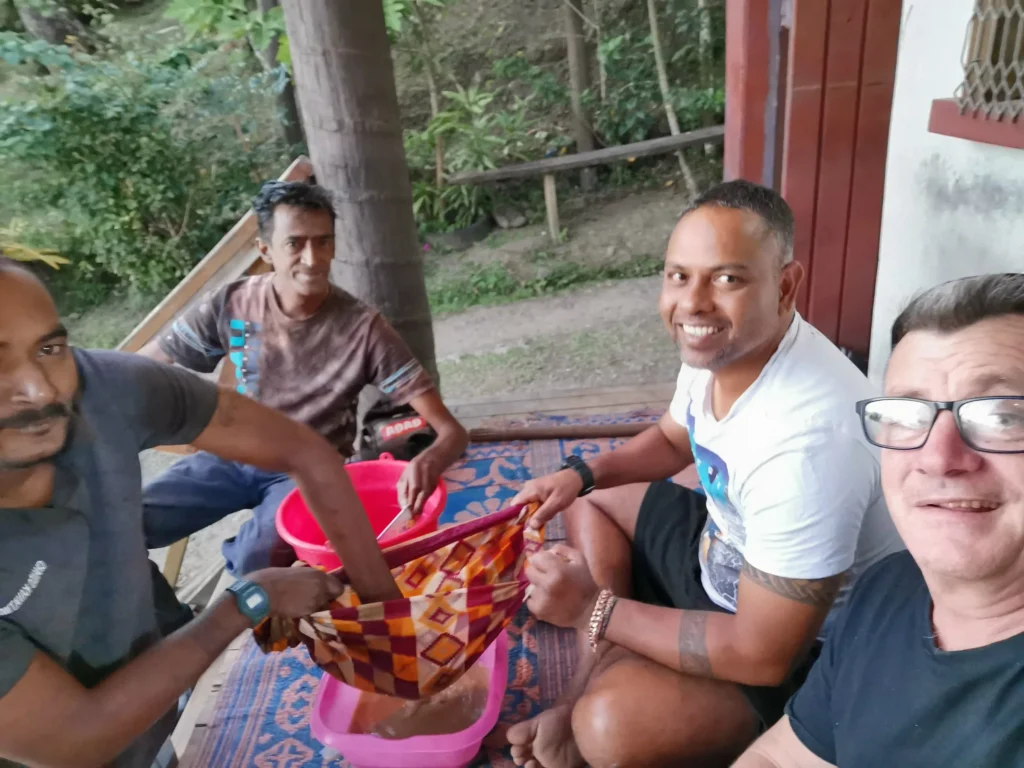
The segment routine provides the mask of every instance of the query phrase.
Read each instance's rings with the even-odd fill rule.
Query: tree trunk
[[[594,14],[595,33],[599,74],[599,93],[601,106],[603,107],[607,104],[607,70],[605,58],[601,51],[601,47],[603,42],[602,25],[602,20],[603,16],[601,4],[602,0],[593,0]]]
[[[711,66],[711,58],[712,36],[711,12],[707,0],[697,0],[697,11],[699,15],[699,40],[698,51],[700,67],[700,79],[701,87],[707,89],[712,85]],[[714,124],[714,115],[706,111],[702,119],[702,125],[708,127]],[[708,142],[704,147],[705,155],[714,155],[717,150],[716,145]]]
[[[419,2],[413,0],[411,8],[416,15],[418,24],[417,37],[420,57],[422,61],[427,82],[432,120],[440,114],[440,96],[438,86],[438,73],[437,66],[438,58],[433,49],[429,21]],[[442,136],[438,135],[434,137],[435,163],[435,186],[439,189],[444,186],[444,168],[445,162],[444,141]]]
[[[582,94],[590,85],[590,74],[586,56],[586,49],[582,19],[582,0],[564,0],[565,33],[567,41],[571,99],[577,152],[592,151],[595,147],[593,134],[582,104]],[[584,191],[590,191],[595,186],[596,178],[595,168],[583,168],[581,172],[581,186]]]
[[[432,119],[437,117],[440,111],[440,103],[438,89],[434,69],[432,63],[425,63],[425,70],[429,94]],[[435,162],[435,186],[439,189],[444,186],[444,169],[445,157],[443,136],[437,134],[434,138]]]
[[[337,242],[332,280],[365,302],[379,309],[397,330],[426,369],[436,377],[434,339],[411,201],[411,187],[405,159],[392,62],[380,0],[341,3],[336,0],[284,0],[283,5],[306,137],[318,182],[334,192],[337,212],[336,234]]]
[[[29,34],[52,45],[63,45],[76,46],[92,53],[103,39],[78,18],[73,11],[54,0],[15,0],[14,4],[17,10],[20,21]]]
[[[23,31],[23,26],[20,20],[18,10],[12,0],[0,0],[0,31]]]
[[[667,74],[667,70],[660,40],[655,0],[647,0],[647,5],[651,34],[660,89],[671,133],[674,137],[680,133],[679,123],[672,103]],[[695,198],[698,193],[696,182],[681,150],[676,153],[684,180],[691,197]]]
[[[288,146],[295,146],[305,142],[300,115],[297,104],[293,78],[290,74],[284,86],[275,98],[276,106],[279,117],[284,138]],[[280,46],[279,36],[274,35],[264,50],[255,52],[265,71],[270,72],[279,66],[277,59]],[[265,14],[279,6],[279,0],[257,0],[257,7],[261,14]]]

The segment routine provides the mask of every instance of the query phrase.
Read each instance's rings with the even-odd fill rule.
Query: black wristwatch
[[[578,495],[580,497],[587,495],[595,489],[595,481],[592,471],[582,459],[575,455],[569,455],[564,461],[561,467],[562,470],[569,469],[575,471],[583,481],[583,486]]]

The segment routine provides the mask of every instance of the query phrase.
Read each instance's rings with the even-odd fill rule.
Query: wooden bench
[[[449,178],[448,182],[454,184],[477,184],[542,176],[547,219],[548,231],[553,242],[558,242],[561,233],[556,192],[555,175],[560,172],[673,152],[691,146],[723,142],[725,126],[714,126],[671,136],[591,151],[532,161],[491,170],[460,173]]]

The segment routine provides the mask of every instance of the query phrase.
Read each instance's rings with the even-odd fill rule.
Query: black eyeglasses
[[[979,452],[996,453],[1024,453],[1024,396],[992,396],[953,401],[935,401],[913,398],[889,397],[875,398],[858,402],[856,406],[867,439],[878,447],[896,450],[914,450],[924,446],[941,411],[947,410],[952,413],[960,435],[966,445]]]

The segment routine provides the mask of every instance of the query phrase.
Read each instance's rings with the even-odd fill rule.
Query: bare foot
[[[512,758],[516,765],[528,768],[583,768],[584,762],[573,738],[571,721],[573,705],[563,704],[554,707],[529,720],[512,726],[508,731],[507,738],[512,747]]]

